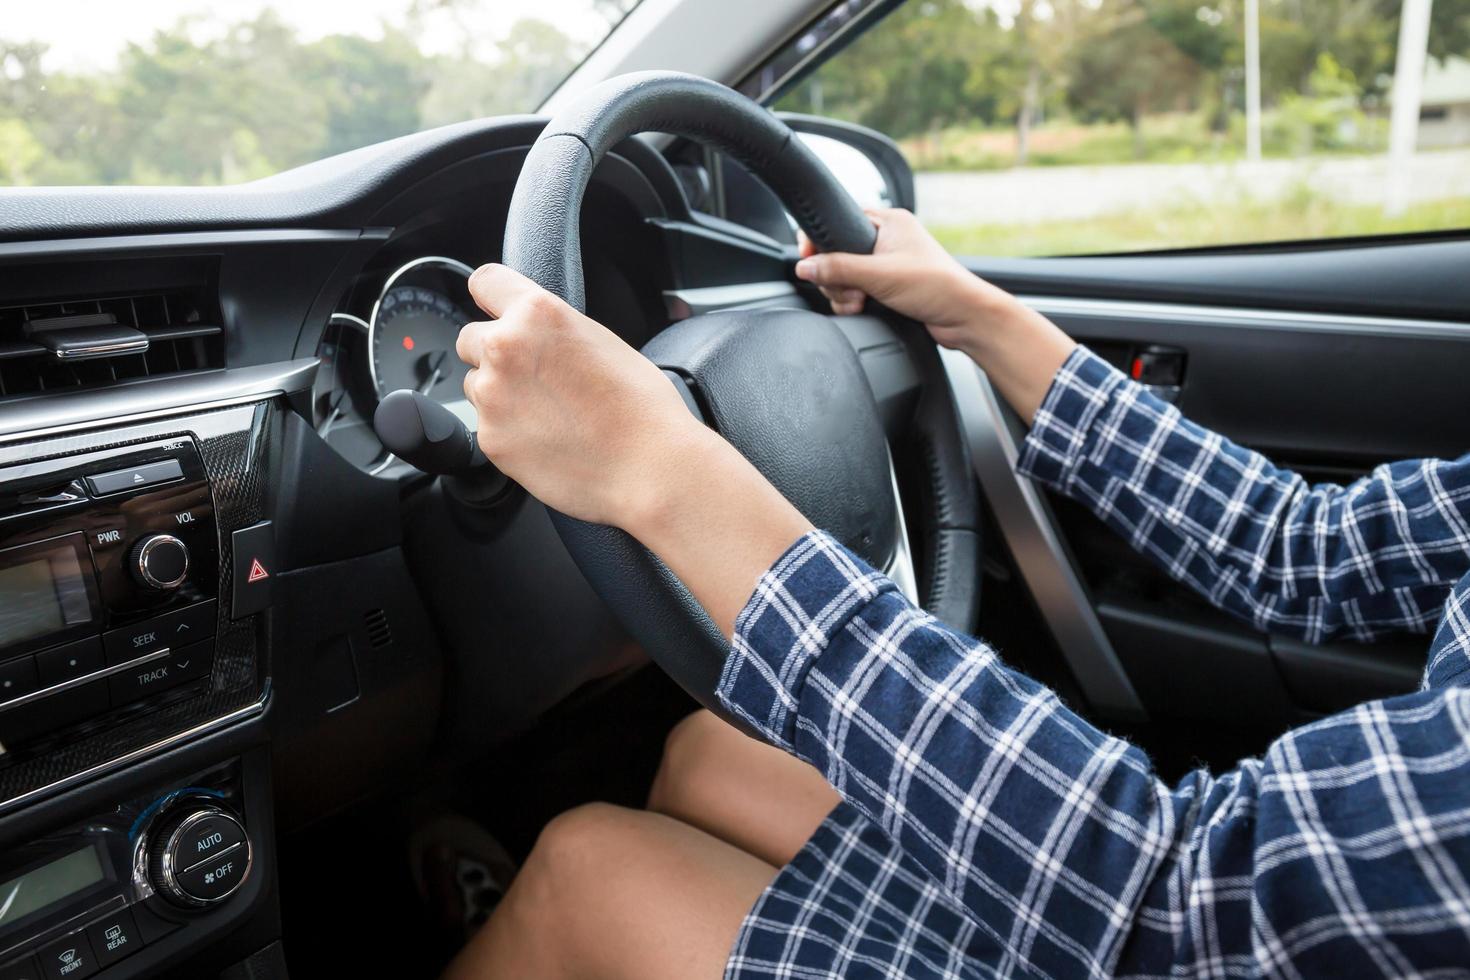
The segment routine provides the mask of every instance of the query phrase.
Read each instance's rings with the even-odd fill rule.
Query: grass
[[[1034,128],[1029,137],[1028,166],[1065,166],[1134,163],[1173,163],[1233,161],[1244,156],[1244,119],[1232,115],[1228,133],[1212,132],[1200,113],[1165,113],[1145,116],[1138,141],[1126,123],[1081,123],[1060,118]],[[1016,165],[1016,127],[961,125],[900,141],[900,147],[915,169],[964,171],[1005,169]],[[1381,152],[1386,140],[1386,125],[1382,119],[1364,119],[1357,142],[1341,146],[1312,141],[1287,115],[1278,110],[1266,113],[1263,153],[1268,157],[1289,157],[1307,154]]]
[[[1319,196],[1300,192],[1280,201],[1243,201],[1231,206],[1188,205],[1119,213],[1086,219],[1015,224],[929,225],[931,231],[948,250],[959,255],[1032,256],[1122,252],[1258,242],[1318,239],[1440,230],[1470,229],[1470,197],[1416,204],[1397,217],[1387,218],[1377,206],[1341,205]]]

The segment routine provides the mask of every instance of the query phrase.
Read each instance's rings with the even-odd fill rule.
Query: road
[[[919,214],[934,225],[1007,224],[1088,218],[1145,206],[1154,211],[1163,206],[1240,201],[1243,194],[1260,201],[1279,200],[1304,184],[1315,192],[1349,204],[1381,204],[1386,184],[1387,158],[1379,157],[1323,157],[1250,163],[1129,164],[1104,166],[1019,168],[1005,171],[926,172],[915,175]],[[1413,158],[1407,183],[1410,203],[1470,196],[1470,153],[1470,149],[1420,153]]]

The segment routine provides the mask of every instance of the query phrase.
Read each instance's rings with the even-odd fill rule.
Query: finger
[[[848,286],[860,280],[865,267],[873,261],[873,256],[834,252],[816,254],[803,259],[797,263],[795,270],[797,277],[819,286],[830,286],[839,287]]]
[[[816,254],[817,250],[815,245],[804,231],[798,230],[798,247],[800,257],[804,258]]]
[[[493,317],[500,317],[505,310],[519,301],[545,291],[536,283],[518,272],[498,263],[490,263],[479,267],[470,275],[469,290],[479,308]]]
[[[465,325],[461,330],[456,340],[456,353],[460,360],[474,367],[478,366],[482,357],[483,345],[483,336],[486,331],[493,328],[494,324],[490,322],[472,322]]]
[[[866,299],[866,295],[861,289],[844,287],[822,287],[821,291],[832,304],[860,304]]]
[[[473,404],[479,372],[479,368],[472,367],[466,374],[462,381],[462,390],[465,398]]]

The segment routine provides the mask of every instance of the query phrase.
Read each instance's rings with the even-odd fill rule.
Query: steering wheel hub
[[[690,385],[708,423],[758,468],[806,517],[878,567],[885,567],[895,551],[899,526],[886,441],[874,399],[854,349],[831,319],[806,310],[769,310],[714,313],[686,320],[661,332],[643,350],[658,366],[681,375]]]

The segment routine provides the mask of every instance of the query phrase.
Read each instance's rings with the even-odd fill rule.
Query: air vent
[[[386,613],[381,609],[375,609],[365,614],[364,619],[370,644],[373,649],[379,649],[392,644],[393,638],[390,625]]]
[[[188,294],[159,292],[106,298],[0,307],[0,397],[31,395],[60,390],[99,387],[119,381],[160,376],[223,366],[222,327],[207,322],[198,305]]]

